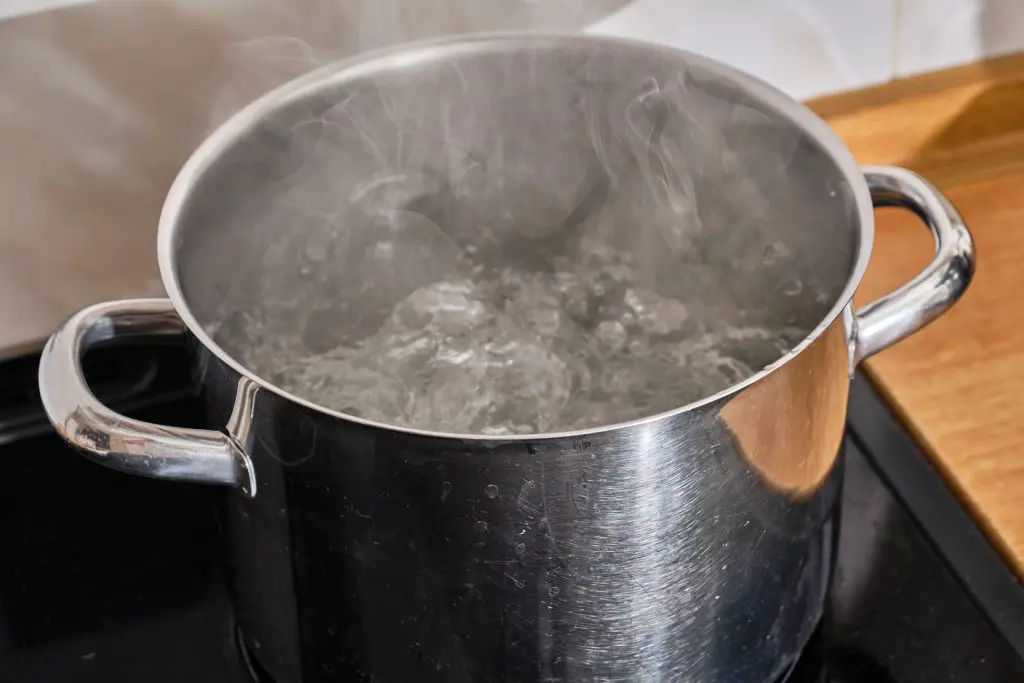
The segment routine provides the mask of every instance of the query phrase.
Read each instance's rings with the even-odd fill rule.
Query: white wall
[[[0,19],[12,17],[80,4],[89,0],[0,0]]]
[[[894,78],[953,66],[1024,49],[1024,0],[639,0],[599,22],[590,30],[656,40],[694,50],[730,63],[764,79],[801,98],[877,84]]]
[[[590,26],[593,32],[630,36],[663,42],[704,53],[760,76],[799,99],[884,82],[893,78],[953,66],[1024,49],[1024,0],[634,0],[629,5]],[[78,4],[88,0],[0,0],[0,18]],[[506,0],[535,6],[542,3],[618,5],[628,0]],[[312,4],[337,4],[353,0],[315,0]],[[203,0],[212,8],[226,0]]]

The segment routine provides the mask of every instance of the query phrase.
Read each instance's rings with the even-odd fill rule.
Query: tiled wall
[[[943,68],[1024,49],[1024,0],[501,0],[505,3],[531,7],[532,16],[545,16],[542,5],[588,17],[603,16],[588,30],[655,40],[697,51],[733,64],[779,86],[795,97],[804,98],[884,82],[897,77]],[[0,18],[89,1],[85,0],[0,0]],[[360,0],[306,0],[304,6],[356,3]],[[368,0],[375,3],[393,2],[399,9],[405,1],[415,6],[424,0]],[[229,0],[203,0],[211,9]],[[104,0],[129,4],[131,0]],[[294,0],[279,0],[290,7]],[[606,14],[613,6],[623,8]]]
[[[653,39],[700,52],[730,63],[773,83],[796,97],[803,98],[885,82],[893,78],[949,67],[1024,49],[1024,0],[715,0],[638,0],[591,27],[598,32]]]

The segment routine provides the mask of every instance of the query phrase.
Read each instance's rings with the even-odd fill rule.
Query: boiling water
[[[500,51],[417,71],[415,79],[383,70],[370,87],[358,84],[284,111],[248,143],[249,154],[223,168],[252,168],[241,183],[227,182],[200,222],[210,222],[211,247],[189,246],[190,281],[211,280],[196,290],[217,292],[217,302],[202,301],[207,330],[227,352],[267,381],[319,405],[370,420],[432,431],[501,435],[595,428],[669,411],[728,388],[781,357],[818,325],[843,286],[851,255],[841,231],[854,207],[829,179],[830,161],[784,117],[677,63],[627,59],[617,51],[570,60],[563,51]]]
[[[761,324],[741,324],[744,318],[656,292],[629,253],[594,246],[568,258],[554,258],[542,269],[478,264],[467,258],[446,277],[420,286],[394,306],[375,333],[360,340],[344,342],[323,353],[311,353],[299,339],[248,348],[239,360],[291,393],[341,412],[395,425],[448,432],[486,434],[522,434],[588,428],[654,415],[705,397],[743,380],[793,347],[807,331],[794,327],[769,328]],[[248,333],[259,339],[259,328]]]

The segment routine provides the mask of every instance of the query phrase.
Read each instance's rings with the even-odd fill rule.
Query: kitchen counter
[[[915,169],[935,181],[961,211],[975,238],[978,257],[977,275],[966,295],[949,313],[925,329],[866,362],[868,375],[1019,575],[1024,579],[1024,399],[1024,186],[1024,54],[813,102],[812,106],[832,124],[862,163],[895,163]],[[909,213],[889,209],[879,212],[873,260],[855,301],[863,304],[907,281],[929,260],[932,248],[929,233]]]

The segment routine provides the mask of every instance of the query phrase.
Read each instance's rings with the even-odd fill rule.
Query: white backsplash
[[[89,0],[0,0],[0,19],[2,19],[40,12],[80,4]]]
[[[614,7],[629,4],[592,24],[588,31],[657,41],[699,52],[732,64],[773,83],[795,97],[804,98],[886,82],[890,79],[957,65],[1024,49],[1024,0],[718,0],[507,0],[509,4],[536,5],[550,3]],[[0,19],[79,4],[90,0],[0,0]],[[313,0],[306,5],[329,5],[359,0]],[[237,0],[205,0],[210,8]],[[173,4],[191,0],[151,0]],[[280,0],[287,7],[291,0]]]
[[[899,0],[896,37],[895,72],[897,77],[949,67],[1007,53],[1024,50],[1024,0]]]
[[[1024,49],[1024,0],[721,0],[715,4],[704,0],[638,0],[594,25],[591,31],[650,39],[700,52],[732,64],[773,83],[795,97],[804,98],[886,82],[890,79],[959,65]]]
[[[795,97],[802,98],[888,80],[892,74],[893,0],[723,0],[713,3],[702,0],[639,0],[591,27],[594,32],[654,40],[695,51],[734,65],[776,85]]]

